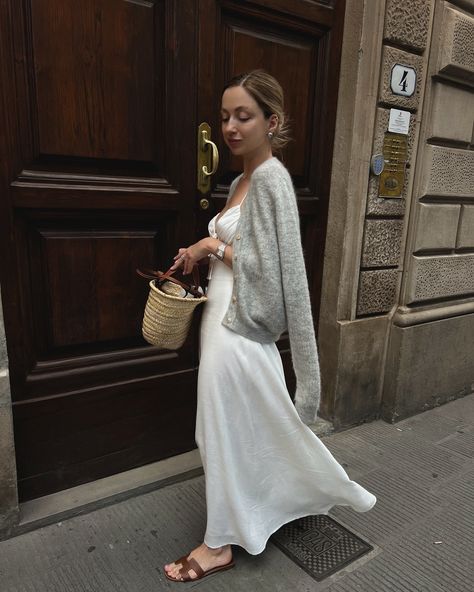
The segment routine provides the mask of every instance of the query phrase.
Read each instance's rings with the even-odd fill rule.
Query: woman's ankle
[[[227,551],[228,550],[230,550],[230,545],[226,545],[216,548],[209,547],[208,545],[204,543],[208,550],[216,554],[220,554]]]

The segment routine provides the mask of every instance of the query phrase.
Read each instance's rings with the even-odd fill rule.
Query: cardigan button
[[[236,296],[233,296],[232,298],[232,302],[235,303],[237,302],[237,300]]]
[[[241,235],[239,234],[236,235],[236,240],[240,240],[241,239]]]

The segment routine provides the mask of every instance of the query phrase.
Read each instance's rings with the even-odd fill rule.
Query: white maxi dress
[[[351,479],[317,436],[300,420],[286,387],[282,362],[276,344],[262,344],[235,333],[221,324],[233,294],[233,270],[215,258],[212,265],[201,328],[196,437],[205,473],[207,516],[207,525],[204,542],[213,549],[230,543],[239,546],[255,556],[263,551],[270,536],[284,524],[307,515],[325,514],[335,505],[347,505],[359,512],[369,511],[376,502],[376,497]],[[232,242],[240,214],[240,205],[227,210],[216,222],[217,215],[209,224],[210,235],[228,243]]]

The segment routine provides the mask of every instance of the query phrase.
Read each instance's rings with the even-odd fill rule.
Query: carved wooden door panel
[[[195,103],[196,83],[194,47],[196,40],[196,0],[77,0],[14,0],[2,3],[2,83],[4,90],[5,135],[2,142],[2,160],[6,163],[2,179],[2,287],[11,373],[20,499],[31,498],[163,458],[194,448],[195,391],[197,359],[197,327],[180,352],[162,352],[145,344],[139,329],[148,287],[135,273],[136,266],[164,268],[179,245],[194,241],[196,230],[195,140],[197,123]]]
[[[134,274],[137,266],[164,268],[177,248],[204,235],[209,217],[223,205],[229,183],[239,170],[239,163],[230,158],[220,135],[219,109],[221,87],[232,74],[260,66],[276,76],[284,87],[295,140],[283,157],[293,176],[299,197],[304,242],[315,314],[319,306],[344,4],[342,0],[104,0],[6,0],[0,4],[0,81],[1,89],[0,174],[0,277],[10,365],[20,497],[23,501],[193,449],[198,342],[197,322],[185,346],[177,352],[164,352],[146,345],[139,331],[148,286]],[[202,121],[210,123],[221,154],[221,164],[212,185],[210,210],[200,210],[196,181],[196,129]]]

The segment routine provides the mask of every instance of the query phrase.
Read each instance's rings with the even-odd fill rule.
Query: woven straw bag
[[[150,289],[142,323],[142,333],[145,340],[150,344],[164,349],[175,350],[180,348],[186,340],[192,320],[192,316],[196,307],[208,299],[198,290],[199,282],[199,276],[196,265],[193,270],[193,280],[194,284],[190,286],[172,277],[174,271],[169,270],[165,273],[147,270],[136,270],[139,275],[148,279],[152,278],[149,284]]]

